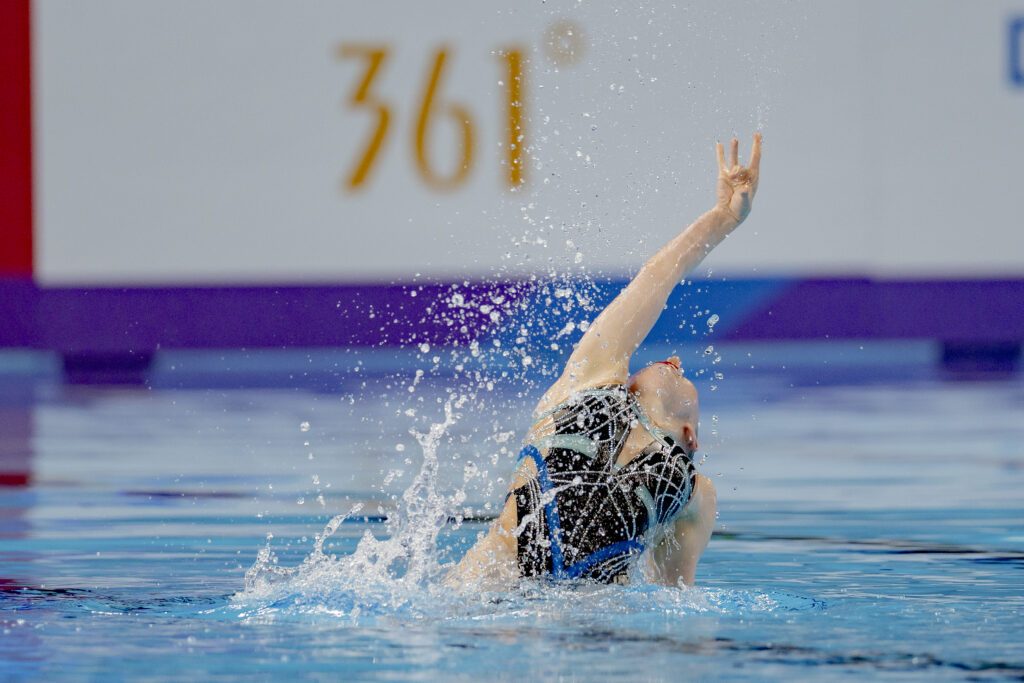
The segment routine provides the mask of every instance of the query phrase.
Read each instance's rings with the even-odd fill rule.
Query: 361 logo
[[[428,56],[426,74],[420,93],[413,106],[415,124],[410,139],[416,171],[422,182],[434,190],[453,190],[465,183],[473,167],[478,146],[475,121],[468,106],[445,98],[443,91],[443,82],[452,58],[452,47],[443,43]],[[362,61],[362,71],[349,92],[347,103],[349,107],[369,115],[372,121],[369,133],[343,181],[343,189],[350,192],[365,189],[386,140],[391,135],[396,116],[394,105],[378,94],[375,82],[392,54],[392,48],[387,44],[345,42],[336,46],[337,59]],[[499,70],[496,74],[504,91],[504,134],[500,144],[504,152],[503,166],[504,183],[509,190],[516,190],[526,182],[526,151],[528,147],[525,112],[527,97],[526,88],[527,68],[526,49],[520,45],[495,50]],[[582,33],[573,23],[562,20],[551,25],[543,35],[541,51],[556,69],[577,63],[583,48]],[[455,165],[441,170],[430,154],[432,132],[443,123],[455,129],[458,148]]]

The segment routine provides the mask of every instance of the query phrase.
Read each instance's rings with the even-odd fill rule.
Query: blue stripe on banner
[[[1009,25],[1008,47],[1009,67],[1009,74],[1011,84],[1017,87],[1024,87],[1024,17],[1018,17],[1011,21]]]

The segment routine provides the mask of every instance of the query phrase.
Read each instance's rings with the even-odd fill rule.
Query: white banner
[[[1024,91],[1014,23],[1024,12],[1022,2],[845,2],[617,3],[373,2],[234,0],[35,0],[34,31],[37,276],[44,283],[328,282],[433,276],[454,277],[590,268],[624,273],[713,202],[714,141],[739,134],[746,150],[755,128],[766,134],[762,185],[753,216],[708,262],[717,271],[749,276],[783,274],[991,276],[1024,274],[1024,237],[1016,204],[1021,193],[1016,164],[1024,151]]]

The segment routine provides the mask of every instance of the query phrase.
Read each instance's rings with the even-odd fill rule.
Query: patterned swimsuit
[[[650,425],[633,395],[620,385],[582,391],[547,414],[551,419],[550,434],[538,438],[523,448],[519,459],[533,459],[538,474],[508,494],[516,498],[518,565],[523,576],[550,575],[557,578],[582,578],[609,583],[623,580],[633,560],[657,539],[657,534],[676,517],[688,501],[695,485],[696,472],[691,457],[668,437],[659,438],[622,468],[615,463],[632,428],[638,424]]]

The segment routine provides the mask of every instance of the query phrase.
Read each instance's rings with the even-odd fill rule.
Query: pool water
[[[484,594],[446,590],[438,581],[444,565],[460,556],[494,513],[536,394],[502,382],[460,401],[442,372],[413,379],[414,360],[368,351],[355,369],[349,355],[266,356],[181,354],[162,358],[147,387],[64,387],[44,360],[0,362],[0,527],[0,678],[5,680],[239,678],[450,680],[527,678],[679,680],[703,679],[1024,680],[1024,380],[1019,376],[952,378],[934,367],[930,350],[816,345],[723,349],[730,372],[715,388],[701,380],[703,468],[719,488],[720,519],[693,588],[528,583]],[[443,422],[447,402],[454,422],[426,437],[431,424]],[[323,529],[338,513],[350,513],[330,535]]]

